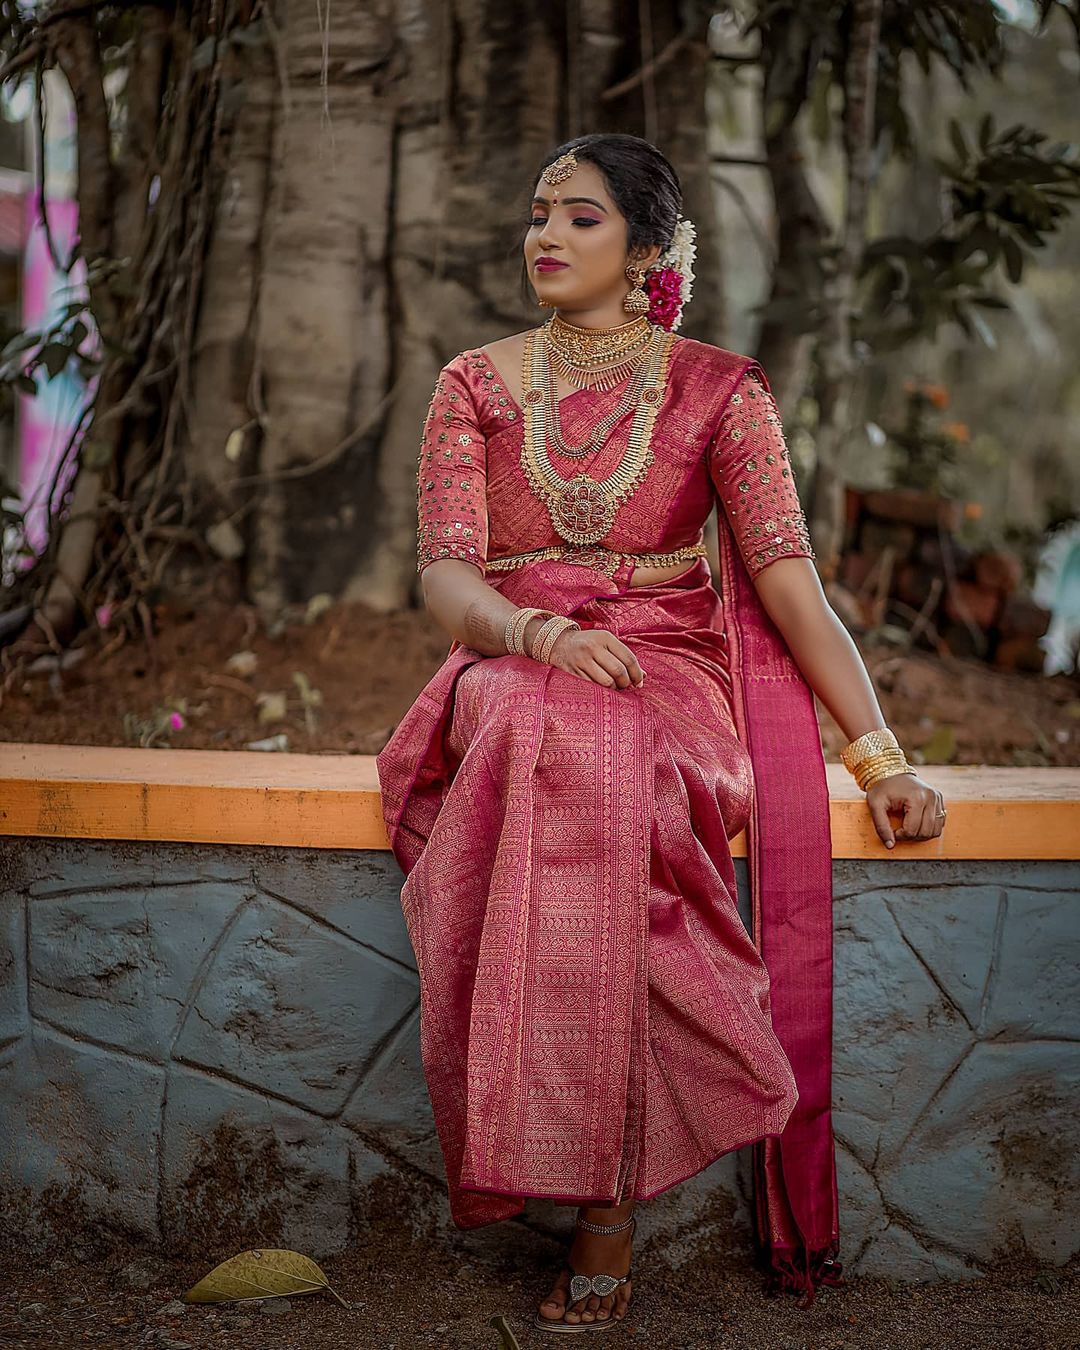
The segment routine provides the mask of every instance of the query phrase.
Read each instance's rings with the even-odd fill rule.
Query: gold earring
[[[623,304],[624,311],[631,314],[644,314],[648,312],[650,305],[649,297],[642,287],[646,274],[645,270],[637,264],[629,264],[624,271],[626,276],[633,286],[624,299]]]

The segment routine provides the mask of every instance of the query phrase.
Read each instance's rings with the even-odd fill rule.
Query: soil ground
[[[167,744],[179,748],[236,749],[262,742],[297,752],[375,754],[449,649],[449,639],[422,610],[380,615],[358,604],[336,604],[266,630],[250,607],[212,600],[200,605],[177,603],[157,606],[152,639],[120,640],[106,630],[88,635],[75,660],[46,657],[11,685],[0,706],[0,740],[103,745]],[[887,718],[912,761],[1008,765],[1080,765],[1080,677],[1001,672],[973,659],[943,659],[929,652],[901,653],[857,638]],[[831,718],[819,708],[826,756],[835,760],[844,740]],[[174,712],[184,721],[180,730],[168,724]]]
[[[529,1350],[557,1343],[531,1325],[534,1306],[545,1293],[561,1249],[552,1238],[516,1221],[467,1234],[454,1231],[416,1238],[406,1222],[386,1217],[343,1254],[320,1263],[332,1287],[351,1307],[344,1308],[325,1292],[293,1298],[209,1306],[183,1303],[181,1294],[232,1251],[209,1254],[199,1261],[162,1259],[119,1248],[97,1260],[58,1257],[46,1263],[9,1253],[0,1298],[0,1344],[24,1350],[71,1350],[85,1346],[161,1350],[427,1350]],[[637,1244],[631,1309],[625,1322],[605,1334],[599,1344],[666,1350],[999,1350],[1076,1350],[1080,1345],[1080,1257],[1057,1271],[1009,1258],[974,1281],[891,1286],[880,1279],[854,1278],[845,1287],[822,1290],[811,1309],[801,1310],[790,1295],[768,1298],[746,1252],[704,1243],[677,1269],[667,1266],[661,1240]],[[491,1320],[503,1316],[515,1341],[502,1336]]]

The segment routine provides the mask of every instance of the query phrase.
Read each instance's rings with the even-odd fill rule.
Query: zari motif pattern
[[[750,370],[741,379],[731,399],[711,451],[713,472],[721,498],[732,522],[740,550],[753,577],[779,556],[802,556],[815,558],[802,506],[797,495],[790,456],[775,399]]]

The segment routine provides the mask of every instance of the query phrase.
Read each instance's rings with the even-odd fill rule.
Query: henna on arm
[[[489,656],[506,654],[504,631],[508,621],[518,607],[485,582],[476,566],[459,559],[447,558],[428,563],[421,574],[426,609],[442,628],[464,645]],[[526,646],[527,650],[544,619],[533,617],[526,628]]]

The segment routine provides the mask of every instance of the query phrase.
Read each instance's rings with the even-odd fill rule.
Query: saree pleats
[[[412,709],[379,759],[392,843],[407,873],[401,900],[421,979],[421,1051],[446,1164],[452,1217],[471,1228],[521,1211],[525,1196],[607,1205],[660,1193],[737,1146],[782,1132],[799,1096],[792,1070],[770,1022],[768,972],[738,913],[729,839],[747,823],[754,795],[751,761],[734,725],[716,595],[702,560],[669,583],[628,589],[590,569],[550,560],[509,573],[498,588],[516,603],[542,605],[615,633],[635,651],[648,675],[642,689],[608,688],[519,656],[485,658],[458,646]]]

